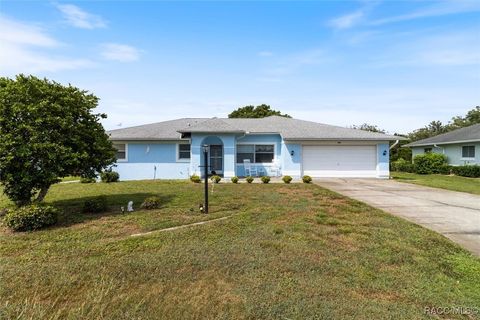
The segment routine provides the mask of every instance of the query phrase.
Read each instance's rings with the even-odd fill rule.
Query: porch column
[[[236,151],[235,140],[235,136],[233,135],[230,135],[226,136],[222,136],[221,138],[223,142],[224,152],[224,178],[230,178],[236,175],[235,172],[235,166],[236,168],[235,159]]]

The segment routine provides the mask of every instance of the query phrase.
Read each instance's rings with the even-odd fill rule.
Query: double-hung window
[[[462,146],[462,158],[475,158],[475,146]]]
[[[126,161],[127,159],[127,145],[124,143],[113,143],[113,145],[116,150],[116,159],[119,161]]]
[[[179,144],[178,147],[178,160],[189,160],[191,156],[191,145],[189,144]]]
[[[247,158],[252,163],[272,163],[274,159],[274,144],[238,144],[237,147],[237,163],[243,163]]]

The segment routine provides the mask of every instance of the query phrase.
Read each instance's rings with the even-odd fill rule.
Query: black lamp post
[[[203,145],[204,163],[204,172],[205,184],[204,195],[205,199],[204,208],[204,213],[208,214],[208,156],[209,146],[207,145]]]

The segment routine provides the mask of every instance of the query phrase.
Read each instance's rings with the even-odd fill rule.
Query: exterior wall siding
[[[114,170],[119,172],[121,180],[161,179],[185,179],[189,177],[189,169],[190,165],[188,160],[177,160],[177,143],[133,142],[127,142],[127,161],[118,161]]]
[[[188,141],[171,141],[167,143],[143,141],[127,142],[127,160],[118,162],[115,170],[119,172],[121,180],[160,179],[186,179],[193,174],[203,175],[203,157],[202,144],[223,144],[223,175],[227,179],[233,176],[245,176],[244,165],[236,162],[236,149],[238,144],[274,144],[274,163],[255,164],[259,170],[259,175],[289,175],[298,179],[302,174],[302,142],[290,143],[283,141],[279,134],[254,134],[250,135],[222,134],[217,135],[209,134],[193,133],[191,137],[191,160],[178,160],[178,143],[188,143]],[[386,142],[376,143],[377,149],[377,177],[384,178],[389,177],[389,144]],[[480,153],[480,147],[477,147],[477,160]],[[366,140],[358,144],[367,144]]]
[[[453,165],[480,165],[480,142],[475,143],[468,143],[454,144],[440,145],[436,148],[432,146],[412,147],[412,158],[419,154],[424,154],[424,148],[432,148],[432,152],[446,155],[448,164]],[[471,146],[471,145],[475,146],[475,159],[466,159],[462,158],[462,146]]]

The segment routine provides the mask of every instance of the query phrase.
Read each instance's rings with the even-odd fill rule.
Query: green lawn
[[[396,172],[391,172],[391,176],[398,181],[439,188],[475,194],[480,194],[480,178],[471,178],[456,176],[439,175],[435,174],[429,175],[421,175],[412,173]]]
[[[460,306],[480,308],[480,260],[438,234],[314,185],[298,184],[285,185],[281,184],[216,184],[211,198],[211,215],[201,215],[195,210],[202,199],[203,186],[184,182],[137,181],[108,184],[55,184],[46,200],[63,208],[65,212],[58,226],[43,231],[13,234],[4,228],[0,229],[0,318],[11,319],[185,319],[193,318],[254,319],[408,319],[429,318],[423,312],[425,307],[441,307]],[[107,194],[111,204],[111,212],[102,215],[80,214],[78,208],[84,200],[98,194]],[[137,207],[146,196],[159,195],[164,202],[160,210],[121,214],[119,207],[132,199]],[[134,238],[132,234],[224,216],[230,219],[192,227]],[[4,197],[0,201],[0,207],[8,204]],[[462,318],[449,314],[448,318]]]

